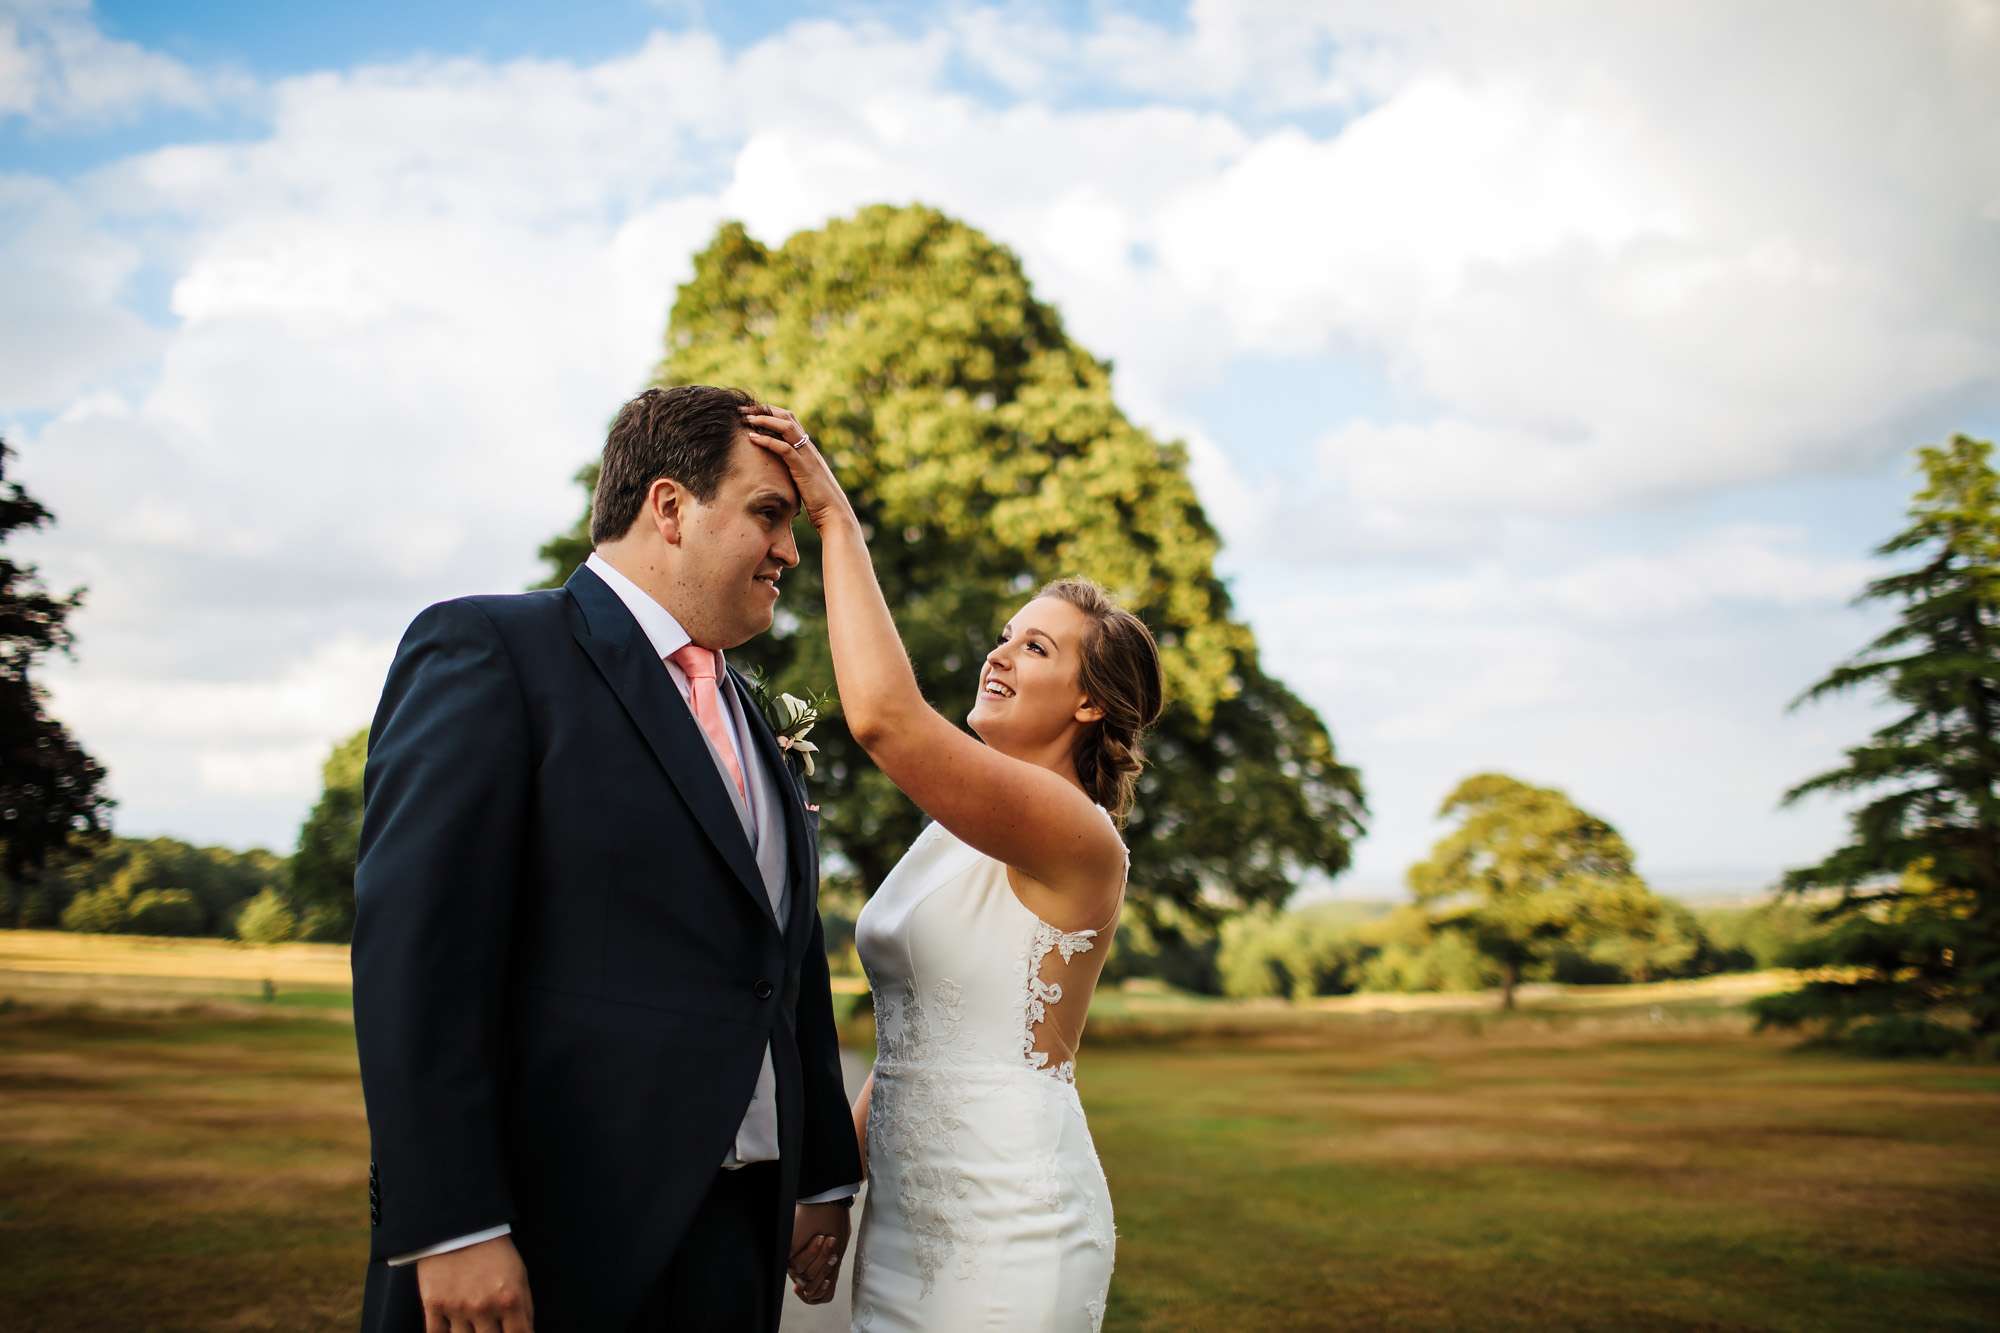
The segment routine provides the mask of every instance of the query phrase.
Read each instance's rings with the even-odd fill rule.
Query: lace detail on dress
[[[1128,876],[1131,862],[1130,851],[1119,828],[1117,821],[1104,807],[1098,805],[1098,808],[1112,825],[1114,836],[1118,837]]]
[[[1086,1311],[1090,1321],[1090,1326],[1092,1333],[1101,1333],[1102,1326],[1106,1311],[1107,1300],[1103,1295],[1087,1303]]]
[[[1048,1156],[1041,1160],[1027,1183],[1027,1190],[1033,1202],[1053,1212],[1062,1209],[1062,1172],[1057,1159],[1057,1150],[1052,1149]]]
[[[1074,932],[1063,932],[1039,919],[1030,938],[1027,959],[1026,1029],[1023,1042],[1023,1054],[1029,1067],[1050,1072],[1060,1081],[1073,1084],[1075,1080],[1074,1059],[1066,1059],[1050,1068],[1050,1054],[1036,1048],[1036,1030],[1047,1018],[1047,1006],[1062,1001],[1063,989],[1059,982],[1045,981],[1040,975],[1042,963],[1052,949],[1059,951],[1063,962],[1068,963],[1077,953],[1091,951],[1097,931],[1093,929]]]
[[[869,1227],[862,1225],[855,1230],[854,1264],[851,1275],[851,1310],[850,1333],[866,1333],[874,1328],[878,1313],[874,1303],[863,1296],[869,1289],[866,1278],[869,1261],[868,1245]],[[872,1110],[868,1122],[870,1134],[875,1121]]]
[[[920,994],[914,981],[906,981],[894,989],[875,993],[878,1059],[897,1062],[923,1062],[949,1056],[962,1022],[963,987],[951,978],[940,978],[932,984],[928,998]]]
[[[947,1165],[959,1160],[958,1140],[970,1094],[965,1085],[935,1066],[948,1060],[962,1022],[963,987],[948,977],[934,981],[925,997],[912,981],[877,997],[878,1059],[909,1066],[878,1082],[870,1107],[868,1130],[870,1146],[884,1145],[898,1160],[900,1186],[894,1196],[912,1234],[924,1297],[933,1291],[937,1276],[956,1253],[960,1277],[971,1276],[976,1269],[977,1247],[973,1245],[966,1202],[972,1182],[966,1174]]]
[[[1084,1210],[1086,1235],[1092,1245],[1099,1250],[1109,1249],[1112,1241],[1111,1230],[1098,1207],[1094,1193],[1087,1189],[1080,1191]]]

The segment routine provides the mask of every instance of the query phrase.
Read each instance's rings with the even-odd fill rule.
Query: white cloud
[[[1193,176],[1155,225],[1165,280],[1221,314],[1236,345],[1292,354],[1349,340],[1383,351],[1408,388],[1430,400],[1429,423],[1383,423],[1399,447],[1368,461],[1370,497],[1408,508],[1480,509],[1498,502],[1584,509],[1845,465],[1908,445],[1888,431],[1948,399],[2000,403],[2000,314],[1974,294],[2000,288],[2000,250],[1980,211],[2000,193],[2000,87],[1982,72],[2000,65],[1994,6],[1860,6],[1840,11],[1680,6],[1671,11],[1548,4],[1388,28],[1407,56],[1403,79],[1335,136],[1274,131],[1215,174]],[[1440,479],[1437,458],[1469,469]]]
[[[279,654],[277,671],[237,679],[163,680],[142,661],[63,680],[56,691],[63,713],[85,728],[128,729],[144,727],[158,740],[184,746],[193,756],[243,754],[246,743],[292,750],[301,744],[317,751],[320,737],[351,732],[371,715],[395,645],[393,640],[363,640],[348,633],[300,644]],[[316,784],[316,762],[285,789],[294,795]]]
[[[1334,587],[1264,581],[1248,591],[1242,606],[1259,628],[1265,664],[1316,705],[1328,722],[1345,760],[1361,767],[1373,812],[1370,835],[1359,848],[1349,893],[1399,893],[1404,872],[1445,831],[1432,816],[1456,781],[1492,769],[1560,788],[1619,827],[1639,853],[1642,872],[1678,881],[1686,871],[1715,871],[1708,889],[1758,888],[1783,867],[1813,860],[1844,838],[1843,814],[1836,803],[1816,801],[1780,814],[1779,794],[1808,775],[1837,766],[1844,748],[1887,719],[1867,696],[1842,697],[1790,714],[1789,701],[1887,623],[1881,608],[1859,615],[1842,605],[1870,570],[1799,554],[1797,533],[1752,526],[1578,571],[1523,573],[1494,562],[1464,575],[1401,578],[1386,586]],[[1733,585],[1725,566],[1739,559],[1746,577]]]
[[[19,116],[40,129],[124,122],[154,108],[207,110],[248,93],[252,85],[243,75],[228,71],[195,71],[176,59],[107,37],[93,21],[88,0],[9,0],[0,14],[0,117]]]
[[[0,403],[15,410],[57,410],[81,393],[125,377],[158,355],[163,339],[128,307],[128,287],[143,259],[137,244],[108,232],[81,202],[51,183],[31,177],[0,175],[0,271],[7,275],[0,299]]]
[[[1314,593],[1320,616],[1334,620],[1381,615],[1419,617],[1456,625],[1465,616],[1488,617],[1501,626],[1554,615],[1575,630],[1612,634],[1731,608],[1771,611],[1841,606],[1882,570],[1872,561],[1859,558],[1817,558],[1801,550],[1810,535],[1800,527],[1738,522],[1703,531],[1661,551],[1614,554],[1571,551],[1555,567],[1529,573],[1521,561],[1488,557],[1466,572],[1388,578],[1362,591],[1320,590]]]
[[[1015,244],[1081,337],[1117,356],[1121,393],[1145,420],[1173,420],[1177,394],[1238,358],[1354,352],[1382,359],[1419,411],[1406,420],[1303,424],[1397,447],[1327,471],[1322,492],[1362,491],[1334,525],[1395,549],[1418,549],[1501,505],[1568,513],[1873,462],[1963,407],[2000,405],[2000,316],[1972,294],[2000,285],[2000,260],[1980,219],[2000,194],[2000,90],[1980,72],[2000,56],[1992,5],[1852,7],[1834,22],[1815,10],[1714,6],[1637,11],[1551,3],[1494,13],[1460,6],[1202,4],[1172,26],[1114,13],[1080,36],[997,8],[962,12],[946,23],[952,53],[1025,100],[993,111],[936,84],[946,51],[936,36],[858,46],[803,27],[766,43],[742,68],[782,70],[823,46],[857,63],[849,97],[807,105],[789,86],[754,114],[724,206],[771,240],[872,199],[937,201]],[[1333,129],[1267,123],[1274,109],[1351,114]],[[1094,109],[1088,95],[1105,87],[1155,100],[1133,111]],[[1465,465],[1436,485],[1437,457]]]
[[[288,850],[299,820],[320,792],[321,769],[332,743],[367,723],[394,649],[393,639],[368,641],[346,633],[317,641],[274,634],[275,658],[251,657],[235,665],[214,662],[203,676],[187,675],[137,656],[118,659],[93,650],[80,667],[54,662],[48,674],[54,711],[89,743],[92,737],[116,737],[117,749],[110,753],[110,792],[122,802],[116,823],[125,830],[166,831],[197,840],[259,841]],[[198,621],[182,632],[198,633],[209,626]],[[212,610],[202,622],[225,618]]]

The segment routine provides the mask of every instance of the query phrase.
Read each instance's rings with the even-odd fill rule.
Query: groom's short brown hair
[[[699,385],[647,389],[623,405],[608,431],[592,503],[590,533],[593,546],[623,537],[638,516],[653,482],[663,477],[674,480],[703,502],[713,499],[728,471],[733,443],[742,426],[739,408],[756,405],[757,400],[739,389]]]

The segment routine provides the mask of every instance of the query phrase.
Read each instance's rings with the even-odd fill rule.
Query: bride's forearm
[[[854,1127],[864,1182],[867,1176],[868,1162],[867,1124],[874,1083],[874,1074],[872,1069],[852,1109]]]
[[[850,732],[865,749],[911,714],[927,707],[890,612],[880,590],[860,525],[850,515],[822,530],[822,570],[829,636],[842,715]]]

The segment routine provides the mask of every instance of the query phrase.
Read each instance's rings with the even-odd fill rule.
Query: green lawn
[[[1246,1020],[1170,1034],[1154,1013],[1126,1039],[1110,1021],[1086,1043],[1079,1079],[1118,1207],[1119,1258],[1108,1329],[1991,1328],[2000,1302],[2000,1071],[1963,1065],[1871,1062],[1795,1051],[1785,1039],[1750,1036],[1736,1013],[1646,1008],[1513,1015],[1317,1015],[1260,1029]],[[366,1241],[366,1144],[349,1026],[280,1005],[259,1015],[11,1009],[0,1027],[0,1327],[31,1329],[351,1329]]]
[[[1119,1213],[1119,1260],[1108,1327],[1151,1328],[1993,1329],[2000,1306],[2000,1073],[1968,1067],[1874,1062],[1798,1052],[1729,1018],[1700,1022],[1523,1016],[1470,1031],[1444,1023],[1333,1021],[1311,1033],[1086,1052],[1079,1076]]]
[[[49,1330],[180,1329],[301,1330],[354,1328],[367,1243],[367,1135],[359,1097],[352,1026],[307,1017],[213,1018],[194,1014],[142,1016],[16,1009],[0,1017],[0,1209],[0,1327]]]

